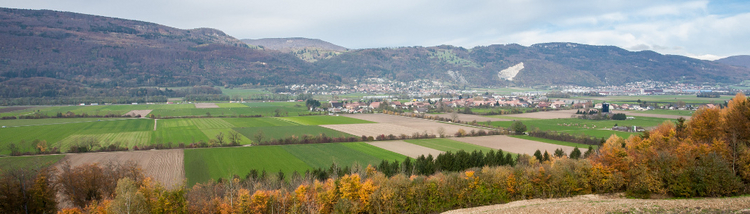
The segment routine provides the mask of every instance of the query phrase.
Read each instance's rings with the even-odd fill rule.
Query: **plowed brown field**
[[[139,164],[144,171],[145,175],[153,178],[166,187],[175,187],[181,184],[185,178],[183,160],[183,150],[179,149],[173,149],[169,150],[130,151],[116,152],[83,153],[77,154],[68,154],[63,161],[70,161],[71,166],[78,166],[84,164],[96,163],[105,164],[111,161],[117,163],[121,163],[132,160]]]
[[[573,151],[574,147],[558,145],[523,139],[516,138],[503,135],[494,135],[492,136],[470,137],[450,138],[454,140],[486,147],[496,149],[501,149],[504,151],[522,154],[533,154],[537,149],[543,152],[546,150],[551,154],[557,149],[562,148],[568,155]],[[588,150],[584,148],[579,148],[583,154]]]

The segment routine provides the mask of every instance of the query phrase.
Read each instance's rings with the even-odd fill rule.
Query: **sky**
[[[352,49],[391,47],[452,45],[467,48],[497,44],[518,44],[526,46],[549,42],[570,42],[595,45],[614,45],[632,51],[651,50],[664,54],[674,54],[710,60],[736,55],[750,55],[750,1],[724,1],[588,0],[561,1],[557,0],[479,0],[458,1],[436,0],[378,0],[374,1],[348,0],[168,0],[0,0],[0,7],[65,11],[145,21],[183,29],[208,27],[218,29],[238,39],[305,37],[319,39]]]

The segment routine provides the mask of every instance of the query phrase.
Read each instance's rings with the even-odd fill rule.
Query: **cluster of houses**
[[[363,113],[372,111],[381,108],[381,105],[386,104],[395,109],[412,109],[417,113],[425,113],[431,108],[435,108],[441,102],[443,106],[452,108],[461,107],[479,107],[483,106],[494,107],[526,107],[549,108],[555,109],[565,107],[575,102],[562,100],[550,101],[542,101],[533,97],[516,97],[485,97],[463,98],[435,98],[425,99],[417,98],[407,102],[394,101],[378,102],[363,102],[331,101],[328,111],[334,113]]]

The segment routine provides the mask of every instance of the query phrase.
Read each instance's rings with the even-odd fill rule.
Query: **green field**
[[[199,182],[204,182],[211,179],[226,178],[232,175],[238,175],[244,177],[253,169],[260,171],[265,169],[270,175],[281,171],[288,175],[295,171],[301,172],[312,169],[311,167],[285,150],[282,146],[256,146],[254,147],[226,148],[194,149],[188,149],[184,150],[185,175],[188,180],[188,185],[191,186]]]
[[[350,137],[354,135],[352,135],[334,130],[322,127],[316,126],[276,126],[272,127],[245,127],[235,128],[233,129],[250,139],[254,139],[254,137],[261,129],[265,137],[263,141],[266,141],[272,139],[279,139],[288,138],[293,136],[300,137],[300,139],[303,135],[314,136],[319,136],[320,134],[324,134],[329,137]]]
[[[308,110],[304,106],[300,107],[278,105],[273,106],[251,107],[246,106],[242,107],[217,108],[195,109],[157,109],[151,112],[151,114],[162,117],[198,116],[205,116],[209,115],[214,116],[228,116],[251,115],[260,115],[268,117],[276,116],[277,110],[278,110],[280,116],[297,116],[303,113],[308,113]]]
[[[655,110],[641,111],[623,111],[627,116],[628,112],[631,112],[635,113],[652,114],[672,115],[674,115],[689,117],[693,115],[692,114],[696,111],[686,110],[673,110],[657,109],[653,109]]]
[[[282,146],[285,150],[310,166],[314,168],[329,168],[333,162],[341,167],[350,166],[356,163],[363,167],[370,165],[377,165],[383,160],[397,160],[402,161],[407,157],[402,155],[378,148],[363,142],[358,142],[354,143],[338,143],[316,144],[310,144],[290,145]],[[373,152],[372,156],[366,152]]]
[[[113,105],[81,106],[61,106],[39,107],[4,113],[0,114],[0,116],[18,116],[39,113],[44,115],[53,116],[57,115],[57,113],[64,113],[71,112],[80,115],[84,113],[90,115],[107,115],[111,114],[118,115],[122,115],[132,110],[146,110],[169,109],[187,109],[194,108],[194,104],[151,104],[145,105]]]
[[[272,146],[257,146],[234,148],[185,149],[185,171],[189,186],[199,182],[204,182],[210,179],[226,178],[232,175],[246,176],[253,168],[259,171],[264,170],[271,176],[281,171],[289,178],[294,171],[304,175],[304,171],[319,168],[329,168],[333,162],[342,167],[357,163],[364,167],[368,164],[376,164],[383,160],[404,160],[405,156],[381,149],[362,142],[355,143],[340,143]]]
[[[461,150],[463,150],[467,152],[471,152],[476,150],[481,151],[485,153],[493,149],[481,146],[476,145],[443,138],[436,138],[432,139],[426,139],[408,140],[404,140],[407,142],[413,144],[430,148],[438,150],[447,152],[448,151],[455,152]]]
[[[127,120],[131,120],[128,118],[56,118],[52,119],[27,119],[5,120],[0,120],[0,126],[12,127],[19,126],[25,126],[46,125],[53,125],[75,123],[93,122],[104,121]]]
[[[225,121],[237,127],[263,127],[284,126],[290,126],[299,125],[280,118],[270,117],[262,117],[260,118],[221,118]]]
[[[573,134],[582,134],[602,138],[608,138],[613,134],[627,139],[631,135],[640,133],[630,133],[626,132],[612,131],[611,128],[616,124],[619,126],[630,126],[653,127],[665,122],[666,121],[676,121],[668,119],[647,117],[637,117],[633,120],[589,120],[572,118],[558,119],[544,119],[546,120],[535,119],[521,121],[527,126],[527,130],[532,131],[536,128],[542,131],[552,131],[563,132]],[[495,121],[490,124],[496,126],[508,128],[514,122],[510,121]]]
[[[46,155],[44,156],[33,156],[11,157],[0,157],[0,171],[15,169],[31,168],[44,167],[49,166],[56,163],[66,155]]]
[[[281,119],[304,125],[319,125],[340,124],[347,124],[370,123],[374,122],[369,121],[352,118],[348,117],[338,116],[330,116],[324,115],[322,116],[312,116],[290,117],[284,117],[279,119]]]
[[[608,101],[614,103],[622,103],[635,104],[639,100],[649,102],[665,102],[674,103],[678,101],[682,101],[686,103],[702,104],[713,103],[718,104],[730,99],[735,96],[722,95],[720,98],[700,98],[695,95],[644,95],[642,96],[617,96],[595,97],[574,97],[577,99],[586,99],[601,100]]]

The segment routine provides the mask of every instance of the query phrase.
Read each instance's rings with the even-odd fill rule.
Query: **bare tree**
[[[224,144],[224,136],[223,132],[220,132],[220,133],[216,135],[216,139],[219,144],[222,145]]]
[[[231,144],[234,145],[239,145],[241,140],[241,139],[238,132],[232,130],[232,131],[229,132],[229,139]]]
[[[452,120],[452,122],[456,122],[458,119],[458,110],[456,109],[454,109],[451,113],[450,115]]]
[[[263,132],[262,130],[258,130],[258,132],[254,135],[254,139],[256,144],[260,144],[265,137]]]
[[[441,125],[439,128],[438,126],[437,132],[440,138],[444,138],[445,136],[445,132],[446,132],[444,128]]]

